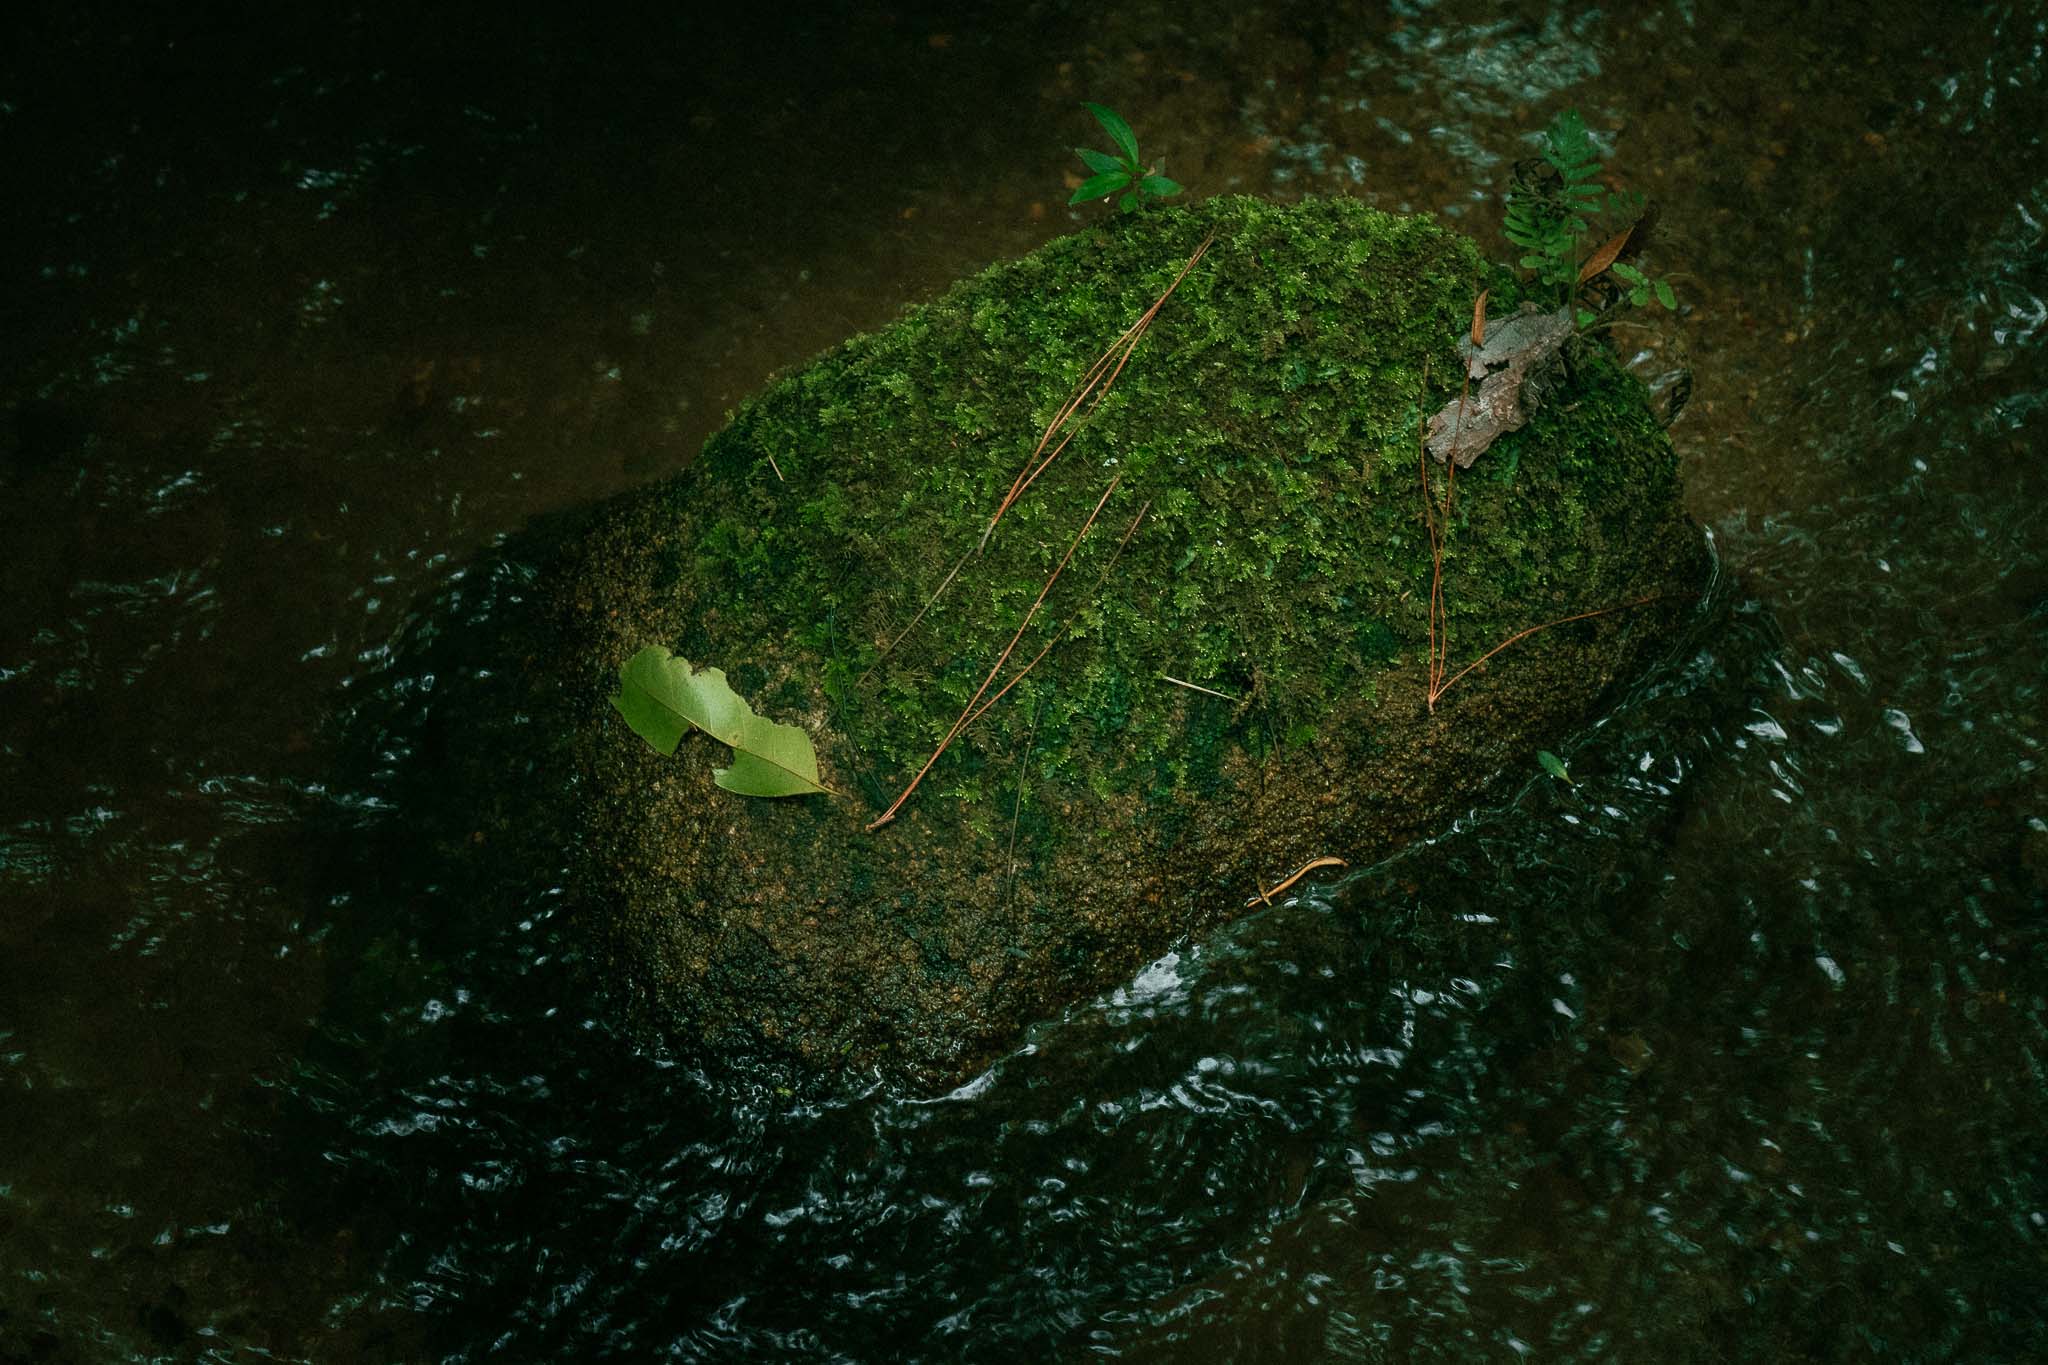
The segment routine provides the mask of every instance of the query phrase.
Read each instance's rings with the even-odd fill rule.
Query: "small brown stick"
[[[1432,547],[1432,580],[1428,619],[1429,651],[1426,701],[1431,714],[1446,685],[1444,678],[1448,665],[1448,616],[1443,589],[1443,552],[1447,543],[1455,501],[1455,477],[1458,466],[1457,443],[1471,390],[1471,367],[1468,362],[1445,458],[1447,469],[1445,502],[1440,517],[1432,501],[1427,471],[1427,428],[1425,416],[1418,417],[1418,458],[1425,518]],[[1475,354],[1484,343],[1488,291],[1482,290],[1475,300],[1470,333]],[[1423,394],[1427,394],[1429,357],[1424,355]]]
[[[1048,641],[1028,663],[1007,681],[1004,685],[972,711],[962,729],[975,723],[987,710],[998,702],[1030,673],[1063,636],[1063,632]]]
[[[1448,615],[1443,592],[1443,553],[1451,527],[1451,514],[1454,506],[1457,459],[1456,443],[1469,396],[1471,379],[1468,365],[1453,426],[1447,455],[1446,496],[1440,530],[1430,496],[1427,477],[1426,429],[1422,462],[1425,515],[1430,521],[1433,564],[1430,615],[1431,658],[1428,702],[1431,712],[1442,691],[1442,679],[1448,664]],[[1483,326],[1482,316],[1475,310],[1475,330]]]
[[[1180,687],[1214,697],[1235,702],[1242,699],[1231,695],[1162,673],[1158,676],[1163,680]]]
[[[864,828],[870,833],[890,822],[950,744],[976,713],[974,709],[1013,651],[1018,641],[1032,622],[1052,588],[1120,482],[1121,474],[1114,476],[1043,587],[1014,634],[959,717],[916,775],[886,810]]]
[[[773,470],[776,474],[779,482],[787,483],[772,453],[768,453],[767,458]]]
[[[1157,314],[1214,241],[1213,232],[1200,243],[1168,288],[1091,366],[1079,386],[1047,426],[1039,442],[991,518],[982,535],[980,546],[984,547],[1001,519],[1067,446],[1078,428],[1069,429],[1048,455],[1046,448],[1086,401],[1091,413],[1109,392]]]
[[[992,706],[1024,679],[1051,650],[1063,639],[1073,620],[1070,615],[1062,624],[1060,629],[1025,666],[968,717],[967,724],[971,726]],[[1148,510],[1150,503],[1149,498],[1141,507],[1129,526],[1118,546],[1099,575],[1096,589],[1098,594],[1103,583]]]
[[[1080,384],[1041,434],[1040,441],[1013,482],[981,537],[978,548],[985,548],[996,524],[1035,479],[1065,448],[1079,427],[1069,429],[1048,455],[1046,446],[1080,407],[1101,380],[1112,359],[1121,356],[1109,374],[1109,383],[1113,383],[1143,333],[1148,328],[1153,313],[1148,310],[1110,345],[1092,364]],[[1090,414],[1109,390],[1106,383],[1089,408]]]
[[[1331,856],[1324,856],[1309,861],[1276,886],[1268,890],[1262,889],[1245,903],[1247,908],[1262,903],[1270,907],[1273,898],[1283,894],[1311,871],[1328,866],[1344,867],[1349,865],[1344,860]]]
[[[1155,316],[1213,242],[1213,231],[1198,247],[1165,292],[1092,364],[1082,381],[1043,432],[1039,442],[983,532],[973,554],[984,550],[998,522],[1067,446],[1078,428],[1069,429],[1048,454],[1047,445],[1101,383],[1089,411],[1103,400]],[[947,590],[967,560],[964,556],[910,622],[890,640],[856,685],[864,684],[879,663],[900,643]]]

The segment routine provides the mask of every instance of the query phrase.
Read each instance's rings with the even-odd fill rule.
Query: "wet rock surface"
[[[1024,1025],[1120,980],[1184,938],[1261,902],[1263,892],[1318,856],[1367,862],[1431,832],[1588,715],[1689,617],[1706,575],[1702,536],[1680,507],[1673,454],[1636,381],[1597,359],[1458,485],[1442,565],[1451,670],[1545,620],[1603,612],[1523,639],[1428,706],[1432,561],[1419,474],[1421,416],[1455,395],[1459,340],[1478,288],[1513,289],[1454,233],[1338,200],[1278,207],[1242,198],[1093,228],[985,272],[877,334],[854,338],[751,400],[688,471],[542,529],[511,548],[527,600],[500,652],[516,655],[449,753],[485,798],[472,839],[497,850],[533,840],[572,851],[571,897],[606,980],[649,1024],[722,1046],[761,1046],[937,1085],[961,1077],[1020,1041]],[[689,743],[664,758],[628,731],[608,704],[621,662],[649,644],[724,670],[759,713],[810,732],[833,797],[749,801],[713,786],[721,746]],[[1212,240],[1109,392],[978,553],[981,530],[1091,360],[1161,294],[1201,241]],[[951,743],[891,824],[868,830],[957,722],[1043,656]]]

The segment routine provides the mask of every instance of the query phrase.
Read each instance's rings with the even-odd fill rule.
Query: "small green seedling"
[[[1519,263],[1534,274],[1540,293],[1547,288],[1559,304],[1570,306],[1577,328],[1592,326],[1598,316],[1579,303],[1582,287],[1609,270],[1628,287],[1626,297],[1634,307],[1647,307],[1652,300],[1672,310],[1677,304],[1669,282],[1651,279],[1637,268],[1616,260],[1640,220],[1646,202],[1640,194],[1610,190],[1596,179],[1603,167],[1591,135],[1576,109],[1562,111],[1545,130],[1542,160],[1551,176],[1525,177],[1519,172],[1506,197],[1504,235],[1524,252]]]
[[[1084,102],[1118,149],[1114,154],[1076,147],[1075,151],[1093,174],[1075,190],[1068,203],[1072,205],[1107,197],[1122,192],[1118,202],[1121,211],[1133,211],[1145,198],[1165,198],[1181,193],[1183,187],[1165,176],[1152,173],[1142,164],[1135,136],[1127,122],[1113,110],[1091,102]]]
[[[1652,296],[1668,310],[1675,310],[1676,304],[1674,292],[1668,282],[1662,279],[1652,279],[1636,268],[1625,263],[1616,263],[1611,268],[1613,273],[1630,287],[1627,297],[1633,306],[1645,308]]]
[[[1536,756],[1540,765],[1551,777],[1568,785],[1575,785],[1564,763],[1557,755],[1546,750],[1538,750]]]

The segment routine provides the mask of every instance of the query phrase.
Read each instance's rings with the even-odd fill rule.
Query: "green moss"
[[[913,1055],[936,1075],[995,1045],[1017,1021],[1105,984],[1310,856],[1370,857],[1434,827],[1477,795],[1509,747],[1572,724],[1658,633],[1647,614],[1563,627],[1504,656],[1431,715],[1422,705],[1432,565],[1416,456],[1421,417],[1456,396],[1474,293],[1490,287],[1496,313],[1513,307],[1513,283],[1445,228],[1335,199],[1287,206],[1228,199],[1103,224],[981,273],[876,334],[853,338],[746,403],[688,472],[608,505],[549,573],[550,643],[588,676],[587,694],[561,702],[578,737],[587,896],[631,979],[650,979],[675,1017],[866,1057]],[[1444,567],[1454,669],[1525,627],[1689,581],[1698,546],[1675,501],[1676,464],[1634,381],[1591,347],[1556,400],[1459,477]],[[776,718],[805,723],[845,801],[720,803],[690,757],[658,761],[611,726],[605,670],[650,642],[725,669]],[[1210,234],[1214,244],[1165,305],[1108,396],[978,553],[989,517],[1088,367],[1160,295]],[[1008,660],[1007,675],[1052,645],[1032,676],[956,739],[892,829],[865,832],[969,706],[1113,476],[1121,482]],[[958,564],[952,588],[883,656]]]
[[[1390,218],[1343,199],[1285,207],[1235,198],[1108,224],[985,272],[879,334],[851,341],[743,407],[672,494],[678,520],[724,508],[696,541],[700,608],[716,611],[712,658],[758,654],[763,633],[817,642],[836,618],[835,654],[813,664],[834,679],[835,717],[878,772],[909,776],[943,736],[1021,620],[1113,472],[1123,482],[1013,658],[1020,665],[1065,621],[1072,624],[1046,664],[1039,746],[1048,763],[1078,734],[1108,749],[1110,783],[1186,782],[1188,765],[1167,764],[1180,708],[1161,672],[1224,690],[1259,675],[1268,724],[1280,735],[1309,735],[1333,698],[1362,686],[1396,653],[1421,646],[1429,571],[1413,462],[1417,414],[1455,395],[1456,345],[1478,287],[1499,286],[1466,242],[1426,220]],[[1659,444],[1630,382],[1594,358],[1576,403],[1502,444],[1465,478],[1448,566],[1454,637],[1476,646],[1549,616],[1605,604],[1568,544],[1584,534],[1588,506],[1613,506],[1614,481],[1641,476],[1626,447]],[[1106,400],[927,617],[878,667],[880,647],[908,623],[979,532],[1080,374],[1163,290],[1209,231],[1217,241],[1167,304]],[[992,711],[946,759],[953,774],[1020,747],[1030,712],[1008,705]],[[1112,567],[1109,562],[1125,527],[1148,500],[1146,519]],[[1533,440],[1553,454],[1524,470],[1519,446]],[[771,454],[788,482],[757,477]]]

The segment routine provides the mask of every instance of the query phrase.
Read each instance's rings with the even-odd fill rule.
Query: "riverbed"
[[[333,19],[39,10],[0,62],[0,135],[10,149],[0,431],[0,1360],[2026,1359],[2048,1354],[2048,706],[2048,154],[2048,9],[1936,5],[1803,20],[1774,5],[1397,3],[1389,7],[1034,4],[975,19],[927,5],[653,22],[610,14],[433,16],[375,3]],[[1351,195],[1388,211],[1435,213],[1505,259],[1500,193],[1552,114],[1576,106],[1601,137],[1609,179],[1655,202],[1647,260],[1680,301],[1615,329],[1622,356],[1664,397],[1691,386],[1671,433],[1720,572],[1699,633],[1585,733],[1555,737],[1569,785],[1536,767],[1428,843],[1178,947],[1110,994],[1040,1024],[994,1067],[948,1095],[909,1093],[868,1076],[803,1077],[625,1037],[601,1002],[543,877],[516,906],[480,902],[450,869],[391,853],[437,795],[416,776],[451,731],[394,727],[349,761],[350,719],[423,714],[437,680],[406,665],[436,603],[486,615],[520,585],[490,554],[522,525],[681,468],[734,405],[778,372],[1106,211],[1066,205],[1080,146],[1103,145],[1082,100],[1114,105],[1190,194]]]

